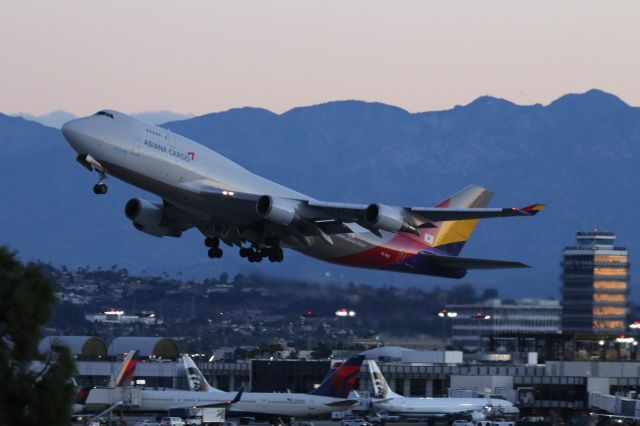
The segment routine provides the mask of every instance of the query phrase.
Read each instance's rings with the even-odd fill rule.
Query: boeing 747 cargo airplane
[[[205,146],[167,130],[113,110],[102,110],[93,115],[67,122],[62,128],[63,135],[77,153],[77,161],[89,170],[99,172],[99,181],[93,188],[96,195],[108,192],[104,180],[111,175],[159,196],[159,202],[135,198],[127,201],[124,211],[136,229],[157,237],[178,237],[185,231],[195,227],[203,234],[209,257],[220,258],[223,254],[220,243],[239,248],[239,254],[253,263],[266,258],[275,263],[283,260],[283,246],[325,261],[352,266],[457,278],[463,277],[469,269],[519,268],[528,266],[518,262],[457,257],[479,219],[514,216],[531,216],[543,209],[543,205],[535,204],[522,208],[486,208],[493,193],[473,184],[433,207],[403,207],[374,203],[366,205],[320,201],[256,175]]]

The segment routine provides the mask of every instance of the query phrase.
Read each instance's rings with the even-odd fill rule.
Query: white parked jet
[[[376,203],[368,205],[346,204],[320,201],[256,175],[210,149],[165,129],[112,110],[103,110],[92,116],[69,121],[61,128],[65,137],[78,154],[77,159],[84,167],[99,172],[99,182],[93,187],[96,194],[106,194],[107,188],[103,181],[109,174],[159,196],[162,201],[128,200],[124,212],[138,230],[157,237],[167,236],[178,237],[189,228],[196,228],[204,235],[210,258],[221,258],[220,240],[230,246],[240,247],[239,254],[253,263],[266,257],[271,261],[283,261],[282,247],[288,247],[322,260],[353,266],[456,278],[462,278],[469,269],[519,268],[527,266],[518,262],[463,258],[457,256],[475,227],[477,219],[512,216],[532,216],[544,207],[538,203],[522,208],[487,208],[492,192],[477,186],[470,186],[432,208],[390,206]]]
[[[359,401],[348,398],[359,373],[364,358],[361,354],[350,358],[336,370],[330,372],[318,388],[308,393],[287,393],[227,392],[212,388],[192,361],[183,359],[189,381],[190,390],[162,390],[140,389],[135,405],[125,406],[125,411],[158,413],[191,408],[220,407],[227,407],[231,415],[267,419],[278,418],[318,416],[348,409]],[[96,388],[90,390],[85,403],[88,409],[107,407],[119,398],[114,396],[114,388]]]
[[[505,400],[493,398],[439,398],[417,397],[407,397],[394,393],[389,386],[375,361],[369,360],[368,365],[374,388],[374,392],[372,402],[374,406],[389,413],[408,418],[429,418],[433,419],[460,414],[470,414],[476,421],[485,419],[485,414],[493,410],[500,412],[509,412],[516,410],[512,403]]]

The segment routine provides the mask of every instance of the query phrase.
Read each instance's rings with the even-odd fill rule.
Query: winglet
[[[535,215],[541,211],[545,208],[544,204],[537,203],[522,208],[518,210],[526,213],[531,216]]]
[[[237,403],[241,400],[242,395],[244,391],[244,388],[241,388],[234,398],[230,401],[228,405],[230,406]]]

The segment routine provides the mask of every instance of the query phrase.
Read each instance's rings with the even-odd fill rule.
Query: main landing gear
[[[216,258],[221,258],[223,255],[223,251],[219,248],[220,242],[218,238],[213,238],[207,237],[204,242],[205,246],[209,248],[208,253],[209,258],[215,259]]]
[[[268,258],[272,262],[280,262],[284,259],[283,250],[278,246],[272,246],[270,247],[265,247],[261,248],[253,247],[244,247],[240,248],[239,253],[240,256],[247,259],[250,263],[257,262],[261,262],[263,258]]]
[[[99,179],[98,183],[93,186],[93,192],[98,195],[103,195],[107,193],[108,189],[107,185],[102,182],[106,179],[106,175],[104,171],[99,171]]]

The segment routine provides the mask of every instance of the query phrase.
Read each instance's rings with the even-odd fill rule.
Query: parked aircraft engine
[[[283,225],[289,225],[295,220],[297,212],[296,212],[299,202],[265,195],[258,199],[256,206],[256,210],[258,215],[271,222]]]
[[[181,236],[181,231],[173,227],[164,225],[167,222],[164,217],[162,204],[134,198],[128,201],[125,206],[125,216],[132,221],[135,228],[140,231],[158,237],[168,236],[177,237]]]

